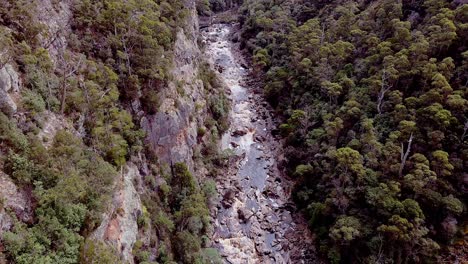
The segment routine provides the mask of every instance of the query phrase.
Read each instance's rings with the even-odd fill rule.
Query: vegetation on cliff
[[[43,2],[35,0],[0,0],[0,70],[6,64],[14,65],[21,76],[22,84],[18,112],[12,112],[10,108],[0,109],[0,169],[9,175],[18,186],[30,191],[34,212],[31,222],[24,223],[16,218],[15,212],[7,212],[14,221],[12,230],[2,234],[0,240],[5,258],[14,263],[117,263],[121,261],[117,249],[88,237],[100,225],[102,216],[110,204],[116,181],[127,161],[133,156],[147,156],[151,174],[145,176],[143,200],[144,209],[138,217],[140,237],[150,236],[144,241],[140,240],[132,247],[135,263],[207,263],[218,258],[216,251],[210,249],[206,234],[210,230],[208,206],[215,192],[212,180],[200,185],[183,163],[172,164],[167,168],[158,163],[157,158],[143,143],[145,134],[139,127],[139,117],[135,111],[144,110],[138,115],[152,115],[159,111],[161,93],[174,78],[170,73],[174,58],[173,50],[177,32],[187,24],[186,20],[192,13],[190,4],[180,0],[159,0],[129,1],[113,0],[51,1],[51,7],[63,13],[70,12],[69,24],[55,32],[51,29],[57,25],[41,22]],[[208,100],[208,120],[204,133],[216,131],[204,148],[216,162],[216,149],[212,146],[222,131],[227,129],[227,101],[209,68],[201,67],[199,76],[211,96]],[[50,142],[42,142],[41,134],[48,120],[55,117],[71,126],[57,132]],[[215,162],[206,158],[208,164]]]
[[[425,1],[307,1],[247,0],[241,10],[242,46],[251,53],[256,72],[265,78],[264,93],[286,122],[279,128],[287,141],[286,156],[290,175],[297,179],[295,199],[308,216],[310,225],[317,235],[317,250],[332,263],[425,263],[443,258],[439,254],[446,253],[449,258],[462,258],[466,240],[466,172],[468,157],[467,116],[468,112],[468,55],[467,51],[468,5],[460,1],[429,0]]]

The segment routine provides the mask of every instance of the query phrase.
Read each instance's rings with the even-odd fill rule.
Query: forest
[[[254,79],[260,81],[263,93],[281,123],[277,130],[284,142],[282,153],[286,160],[278,165],[294,181],[293,200],[313,233],[317,258],[326,263],[458,263],[467,262],[468,117],[468,4],[463,0],[418,0],[408,1],[374,0],[85,0],[0,0],[0,180],[7,178],[28,196],[25,212],[18,213],[11,205],[13,197],[6,197],[0,189],[0,263],[38,264],[113,263],[223,263],[222,257],[212,243],[213,221],[210,209],[219,205],[216,177],[224,177],[231,154],[218,151],[221,135],[229,130],[229,102],[217,74],[203,58],[192,57],[196,70],[193,74],[200,83],[204,105],[193,99],[194,113],[190,113],[189,121],[204,119],[194,127],[193,167],[187,162],[162,163],[148,142],[148,134],[141,126],[141,119],[161,113],[167,90],[173,84],[177,93],[173,104],[177,112],[190,84],[179,83],[173,73],[177,37],[199,29],[188,22],[195,17],[209,16],[234,8],[238,24],[232,38],[245,53],[251,64]],[[137,224],[136,241],[130,245],[130,260],[122,261],[121,249],[93,237],[113,201],[127,165],[136,160],[143,178],[130,182],[137,190],[142,209],[133,219]],[[4,73],[16,72],[19,87],[9,103]],[[50,130],[51,120],[59,124],[53,138],[45,140],[44,131]],[[109,217],[116,219],[125,214],[124,208],[116,208]],[[203,44],[196,31],[194,40],[203,55]],[[59,13],[57,22],[48,20],[51,13]],[[183,128],[183,134],[189,134],[191,128]],[[64,28],[54,27],[63,22]]]
[[[316,237],[317,252],[331,263],[451,263],[466,260],[466,235],[467,229],[466,206],[468,147],[468,5],[462,1],[429,0],[423,1],[376,1],[246,0],[239,11],[241,46],[251,55],[256,74],[264,80],[264,94],[285,122],[278,128],[286,141],[285,152],[287,173],[297,181],[294,200],[303,210]]]

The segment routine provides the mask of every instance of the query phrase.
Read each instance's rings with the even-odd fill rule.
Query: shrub
[[[102,242],[91,240],[93,239],[87,239],[84,243],[81,249],[80,258],[80,264],[114,264],[122,263],[118,257],[118,255],[115,250],[110,246]]]
[[[28,89],[24,89],[22,95],[23,101],[23,105],[25,109],[32,112],[32,114],[44,112],[46,108],[46,105],[42,97],[38,94]]]
[[[195,259],[197,258],[197,255],[201,249],[201,247],[199,239],[187,231],[182,231],[176,233],[175,239],[173,244],[176,255],[179,260],[184,263],[195,263]]]
[[[9,147],[14,151],[18,151],[25,152],[28,148],[28,141],[25,135],[18,128],[14,122],[7,117],[7,116],[0,112],[0,141],[5,144]]]
[[[141,99],[142,106],[145,111],[149,114],[154,114],[158,112],[161,103],[157,91],[150,89],[146,89],[143,91],[143,95]]]

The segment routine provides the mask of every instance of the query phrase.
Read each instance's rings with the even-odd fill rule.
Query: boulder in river
[[[234,202],[236,191],[232,189],[228,189],[224,195],[223,194],[223,198],[222,203],[225,208],[230,208]]]
[[[230,136],[237,137],[243,136],[247,134],[247,131],[244,129],[238,129],[234,131],[230,134],[232,135]]]

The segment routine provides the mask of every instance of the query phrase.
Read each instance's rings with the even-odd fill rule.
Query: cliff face
[[[70,20],[72,16],[70,8],[71,0],[61,1],[54,4],[52,0],[44,0],[38,5],[34,6],[35,10],[31,12],[33,21],[44,26],[43,33],[39,35],[40,45],[45,49],[52,60],[55,63],[54,68],[58,67],[57,64],[59,53],[67,48],[67,36],[70,31]],[[21,79],[17,71],[11,63],[9,63],[10,57],[8,46],[0,47],[0,109],[10,113],[15,113],[17,110],[17,102],[20,95]],[[5,28],[8,33],[11,29]],[[6,63],[1,62],[6,61]]]
[[[46,29],[46,34],[41,34],[40,39],[41,45],[47,49],[49,55],[57,68],[57,62],[61,53],[68,48],[68,43],[67,38],[71,30],[70,26],[70,22],[72,18],[71,6],[74,0],[55,1],[51,0],[43,0],[41,3],[37,5],[37,11],[34,13],[37,17],[38,22],[44,25]]]
[[[147,141],[151,146],[159,160],[163,164],[172,164],[178,162],[184,162],[188,164],[190,168],[193,168],[193,148],[197,143],[197,128],[203,124],[206,114],[206,100],[203,88],[203,83],[198,77],[200,58],[201,53],[197,43],[198,37],[198,20],[195,8],[193,3],[188,3],[190,12],[188,17],[186,26],[177,33],[174,49],[174,56],[173,67],[170,72],[174,76],[174,80],[169,83],[168,87],[164,90],[162,103],[159,112],[152,116],[146,116],[142,118],[141,125],[148,134]]]
[[[30,14],[34,14],[32,20],[36,23],[44,25],[44,31],[39,36],[40,44],[49,55],[54,62],[54,68],[58,67],[57,62],[59,51],[63,50],[67,48],[66,37],[70,30],[69,23],[71,16],[70,5],[72,1],[62,1],[55,5],[49,0],[43,0],[40,5],[34,6],[36,10],[30,10]],[[0,161],[0,185],[2,188],[0,191],[0,198],[3,202],[0,212],[0,235],[5,231],[10,230],[13,226],[12,215],[16,216],[21,222],[32,223],[34,216],[34,206],[32,197],[31,188],[17,186],[9,176],[3,172],[3,163]],[[15,117],[20,126],[24,121],[25,111],[18,109],[23,98],[21,93],[24,88],[22,81],[23,76],[19,73],[17,68],[12,61],[13,60],[10,49],[7,45],[0,47],[0,111]],[[49,112],[43,115],[44,120],[46,124],[39,133],[38,137],[43,140],[45,146],[50,145],[50,141],[54,136],[57,131],[62,129],[73,130],[73,126],[64,118]],[[6,28],[0,25],[6,32],[10,33],[12,29]],[[4,154],[0,148],[0,158]]]
[[[11,64],[5,64],[0,70],[0,109],[10,113],[15,113],[17,110],[17,106],[15,98],[19,95],[20,82],[19,79],[18,74],[15,70]]]
[[[123,170],[121,176],[117,181],[116,186],[117,187],[110,205],[109,213],[104,215],[101,225],[96,229],[92,235],[92,238],[103,241],[105,241],[114,247],[122,258],[129,263],[134,263],[133,260],[132,249],[137,239],[138,231],[137,219],[142,215],[142,207],[139,194],[135,188],[134,183],[140,175],[138,168],[134,163],[128,163]]]
[[[170,73],[174,77],[163,90],[161,94],[161,105],[158,112],[153,115],[144,115],[141,119],[141,126],[146,132],[146,141],[158,159],[158,164],[164,167],[168,167],[179,162],[184,162],[193,172],[194,162],[193,157],[194,149],[197,144],[197,128],[203,125],[207,115],[206,100],[203,83],[199,78],[200,51],[197,42],[199,36],[198,27],[198,19],[193,1],[187,1],[186,8],[191,11],[187,17],[185,26],[177,32],[173,50],[174,56]],[[114,245],[125,261],[133,264],[134,258],[132,250],[137,240],[147,241],[149,244],[149,231],[139,230],[137,222],[139,218],[143,217],[142,204],[140,200],[140,195],[153,192],[141,184],[146,178],[155,177],[157,182],[161,182],[161,175],[150,175],[148,171],[148,164],[145,157],[133,157],[136,164],[128,163],[123,170],[122,179],[118,182],[111,207],[100,227],[94,232],[93,237],[109,242]]]
[[[158,94],[161,104],[156,114],[148,115],[142,111],[138,100],[133,102],[128,112],[134,113],[131,119],[140,121],[139,125],[146,133],[145,141],[157,158],[157,164],[166,167],[179,162],[185,163],[193,173],[194,166],[194,149],[200,141],[197,137],[198,129],[203,126],[209,111],[204,85],[200,77],[201,52],[198,46],[199,30],[195,1],[185,1],[185,9],[189,11],[183,26],[179,24],[172,50],[173,54],[172,65],[169,69],[169,74],[173,76]],[[129,155],[128,162],[118,167],[120,171],[109,188],[113,189],[110,200],[101,216],[102,220],[90,234],[88,238],[102,242],[111,247],[119,258],[127,263],[134,263],[134,244],[139,240],[150,243],[150,233],[155,233],[154,227],[148,227],[144,231],[139,223],[146,213],[142,201],[143,195],[156,195],[157,187],[166,181],[151,168],[155,164],[150,164],[143,151],[136,151]],[[74,0],[61,1],[45,0],[33,6],[28,12],[35,23],[40,24],[43,31],[38,37],[38,44],[51,61],[50,72],[55,72],[58,76],[58,97],[66,92],[67,85],[73,85],[85,90],[88,83],[83,81],[83,61],[69,42],[73,32],[72,25],[75,18],[73,14]],[[2,205],[0,213],[0,238],[3,233],[14,229],[14,217],[23,222],[32,223],[37,221],[34,211],[37,205],[30,185],[22,185],[5,173],[3,161],[7,154],[0,143],[0,185],[8,187],[0,191]],[[0,61],[0,110],[11,116],[11,120],[21,128],[27,126],[31,114],[24,109],[24,96],[22,91],[33,88],[23,85],[25,78],[24,70],[12,60]],[[41,124],[34,133],[45,149],[51,148],[55,136],[62,130],[70,132],[87,144],[91,132],[83,128],[83,119],[86,112],[77,114],[48,109],[48,104],[47,109],[33,117],[41,120]],[[156,187],[149,188],[144,182],[156,181]],[[69,75],[76,75],[76,83],[68,81]],[[101,97],[106,96],[109,90],[94,96]],[[161,253],[153,252],[151,258],[155,259]],[[120,108],[129,108],[125,102],[121,102]],[[7,8],[13,8],[10,2]],[[46,83],[49,89],[52,84]],[[65,59],[65,54],[71,57]],[[159,245],[151,245],[155,248]]]

